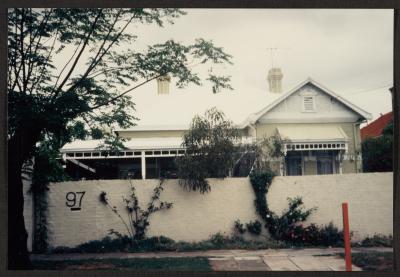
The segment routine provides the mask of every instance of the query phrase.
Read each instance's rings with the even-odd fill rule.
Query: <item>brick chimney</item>
[[[282,82],[283,74],[280,68],[271,68],[268,73],[268,77],[267,78],[269,85],[269,92],[274,93],[281,93],[282,91]]]
[[[169,94],[169,89],[171,78],[168,74],[163,76],[162,76],[158,78],[157,79],[158,90],[158,94]]]

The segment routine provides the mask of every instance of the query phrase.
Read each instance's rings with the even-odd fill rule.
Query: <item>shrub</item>
[[[371,237],[367,237],[361,241],[360,246],[369,247],[377,247],[381,246],[386,247],[393,247],[393,236],[391,235],[388,236],[379,234],[375,234],[375,235]]]
[[[219,249],[258,249],[279,248],[286,247],[285,243],[271,239],[267,239],[262,241],[245,241],[243,238],[234,236],[232,237],[224,235],[220,233],[216,233],[207,240],[196,242],[175,241],[169,238],[163,236],[157,237],[152,237],[135,241],[132,245],[129,236],[113,238],[109,235],[101,240],[95,240],[84,243],[73,248],[65,247],[58,247],[49,249],[49,253],[95,253],[118,252],[136,252],[159,251],[193,251]]]
[[[255,222],[251,221],[248,223],[246,225],[247,230],[252,234],[256,235],[260,235],[262,230],[262,225],[260,221],[257,220],[253,221]]]
[[[268,204],[266,198],[269,188],[275,174],[270,170],[265,170],[263,171],[255,171],[250,174],[250,181],[256,197],[255,202],[256,211],[265,222],[265,226],[273,238],[277,240],[281,240],[298,245],[314,245],[335,246],[343,244],[343,233],[331,223],[324,226],[319,226],[312,224],[306,227],[299,223],[306,221],[308,218],[316,208],[306,209],[304,208],[304,204],[301,197],[288,198],[288,207],[280,216],[269,210]]]
[[[286,241],[291,243],[295,245],[303,245],[326,246],[343,246],[343,232],[338,230],[339,229],[332,224],[334,223],[329,223],[328,225],[320,226],[315,224],[311,224],[305,227],[301,224],[300,225],[296,224],[290,225],[286,232],[284,233],[282,238]]]
[[[215,234],[213,234],[210,238],[210,242],[215,246],[219,248],[223,246],[227,240],[229,240],[230,239],[219,232]]]
[[[65,247],[58,247],[51,249],[51,253],[97,253],[112,252],[127,251],[130,243],[130,237],[126,236],[115,238],[109,237],[111,236],[107,236],[100,240],[92,240],[85,243],[79,245],[73,248]]]
[[[236,220],[234,223],[234,229],[237,233],[242,234],[243,234],[247,231],[246,230],[244,226],[240,221],[241,220]]]
[[[113,238],[111,236],[107,236],[100,240],[93,240],[79,245],[73,248],[65,247],[58,247],[51,249],[50,253],[95,253],[118,252],[132,252],[157,251],[175,251],[177,247],[173,248],[176,242],[169,238],[163,236],[157,237],[152,237],[140,240],[136,240],[132,242],[130,236],[124,236]]]
[[[288,230],[302,222],[306,221],[307,219],[316,208],[313,208],[305,210],[303,206],[303,202],[301,197],[297,197],[293,198],[288,198],[288,208],[283,212],[281,216],[278,216],[272,213],[271,216],[272,225],[267,225],[272,235],[277,239],[282,239],[287,231]]]

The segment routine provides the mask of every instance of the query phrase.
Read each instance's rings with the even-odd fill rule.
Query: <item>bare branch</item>
[[[44,75],[44,70],[46,66],[46,65],[50,59],[53,51],[54,49],[55,43],[58,35],[58,31],[60,30],[57,30],[56,34],[55,34],[53,42],[49,52],[47,56],[45,61],[42,66],[39,70],[39,76],[36,81],[36,82],[33,83],[30,90],[30,93],[33,93],[34,90],[37,85],[38,84],[39,84],[42,79]],[[28,78],[27,82],[29,80]],[[29,74],[28,77],[29,79]]]
[[[106,68],[104,68],[102,69],[91,73],[94,75],[89,75],[88,77],[90,78],[94,78],[98,76],[106,73],[107,72],[117,71],[120,70],[134,68],[131,66],[124,66],[120,67]]]
[[[43,36],[40,34],[39,38],[36,44],[33,54],[31,54],[31,48],[34,41],[40,29],[45,25],[46,25],[50,17],[51,12],[52,13],[53,9],[50,9],[49,13],[46,14],[41,22],[37,31],[32,39],[29,44],[30,51],[29,52],[31,57],[28,62],[28,75],[25,82],[26,82],[25,86],[27,87],[28,84],[34,68],[34,63],[32,59],[34,59],[37,53],[39,46],[41,40]],[[54,48],[55,43],[55,39],[54,40],[49,55],[47,56],[46,63],[47,63]],[[31,85],[30,93],[32,93],[34,89],[34,88],[39,81]],[[55,36],[56,39],[59,29],[57,29]],[[44,62],[43,67],[46,66]],[[30,34],[31,36],[31,31]]]
[[[58,94],[62,89],[62,88],[65,84],[74,70],[78,62],[88,43],[91,36],[95,29],[95,27],[103,11],[101,8],[93,23],[82,47],[79,53],[75,59],[69,71],[64,79],[59,86],[55,92],[54,97],[53,95],[52,100],[56,98]]]
[[[108,46],[98,58],[97,61],[94,59],[91,65],[90,64],[87,70],[80,79],[71,86],[67,91],[71,91],[76,88],[78,84],[84,80],[97,65],[102,59],[103,57],[109,50],[113,45],[114,43],[118,41],[119,38],[131,22],[136,16],[132,16],[127,22],[123,28],[120,31],[116,37]],[[97,53],[100,53],[100,49],[99,52]]]
[[[115,19],[107,34],[102,43],[98,51],[93,59],[94,62],[90,65],[89,66],[87,70],[84,75],[88,76],[87,75],[89,74],[86,72],[90,71],[89,72],[93,69],[92,66],[94,67],[95,66],[94,63],[98,58],[101,52],[111,33],[114,29],[115,25],[118,21],[118,19],[122,12],[122,10],[121,8],[115,17]]]
[[[99,104],[95,106],[89,108],[87,111],[89,111],[105,106],[114,101],[125,95],[131,91],[132,91],[155,79],[164,75],[165,75],[165,73],[163,74],[158,74],[155,76],[148,79],[147,79],[141,83],[125,91],[117,96],[114,97],[105,103]]]
[[[32,43],[33,43],[38,35],[39,33],[39,37],[37,43],[36,42],[34,53],[36,54],[39,47],[40,42],[42,38],[43,37],[41,32],[40,32],[43,27],[44,26],[46,25],[50,17],[50,16],[54,9],[52,7],[49,12],[46,14],[44,16],[33,38]]]
[[[58,76],[56,80],[54,85],[53,90],[55,89],[62,74],[72,60],[73,58],[76,54],[83,40],[83,38],[82,38],[79,43],[75,50],[74,50],[73,54],[64,66]]]
[[[22,74],[22,87],[24,92],[26,88],[25,85],[25,73],[26,75],[25,68],[25,62],[24,43],[24,24],[25,18],[24,9],[21,9],[21,13],[20,30],[20,52],[21,56]]]

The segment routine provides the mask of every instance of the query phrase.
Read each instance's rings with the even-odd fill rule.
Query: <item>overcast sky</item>
[[[326,87],[341,95],[372,114],[374,119],[391,110],[391,97],[388,89],[393,82],[393,10],[343,10],[247,9],[187,9],[187,15],[177,19],[174,25],[166,24],[164,28],[153,26],[137,26],[130,29],[139,35],[138,42],[130,47],[143,48],[147,45],[162,42],[171,39],[184,43],[193,43],[196,38],[209,39],[233,56],[234,64],[215,68],[215,72],[221,72],[225,75],[231,75],[233,91],[225,90],[217,94],[213,94],[210,86],[190,86],[184,89],[172,87],[169,95],[157,95],[157,86],[155,81],[146,85],[131,93],[137,109],[135,116],[139,117],[138,125],[165,125],[188,124],[195,114],[202,113],[208,108],[216,106],[224,111],[228,117],[237,123],[241,122],[251,113],[257,112],[268,104],[267,83],[267,73],[272,64],[270,52],[266,48],[281,48],[273,53],[274,64],[283,70],[283,86],[284,92],[294,87],[309,76]]]
[[[186,15],[178,19],[174,25],[167,25],[163,28],[151,27],[141,27],[136,30],[141,36],[139,47],[171,39],[189,44],[199,37],[213,40],[216,45],[223,47],[226,52],[232,55],[234,64],[219,68],[219,72],[232,76],[232,84],[234,91],[223,91],[218,94],[213,94],[209,86],[190,86],[184,89],[172,87],[169,95],[157,95],[156,82],[151,83],[132,93],[137,109],[138,125],[182,124],[188,123],[194,114],[201,113],[208,107],[216,106],[223,110],[232,120],[239,123],[250,113],[256,112],[264,107],[268,101],[262,102],[268,97],[266,76],[272,61],[268,48],[282,48],[273,52],[273,61],[275,66],[279,66],[283,72],[283,90],[287,91],[308,77],[312,78],[371,113],[376,117],[391,110],[391,98],[388,89],[393,84],[393,10],[318,10],[218,9],[188,9]]]

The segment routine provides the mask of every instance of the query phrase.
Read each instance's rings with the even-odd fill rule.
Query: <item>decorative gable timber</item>
[[[301,122],[308,123],[317,122],[323,120],[329,122],[353,122],[372,118],[371,114],[358,107],[341,96],[326,88],[317,82],[310,78],[308,78],[297,86],[266,106],[265,108],[258,112],[250,115],[244,123],[243,121],[243,126],[255,124],[257,122],[263,123],[274,122],[287,122],[289,121],[293,123]],[[289,106],[295,96],[303,97],[296,100],[305,102],[296,106],[297,108],[301,107],[303,109],[297,115],[293,113],[293,105]],[[332,105],[325,104],[328,101],[318,103],[318,97],[330,98]],[[321,117],[317,112],[324,109],[328,109],[330,113],[328,117],[326,117],[327,113],[325,113],[325,117]],[[327,107],[321,107],[322,103]],[[291,113],[287,111],[292,111]]]

